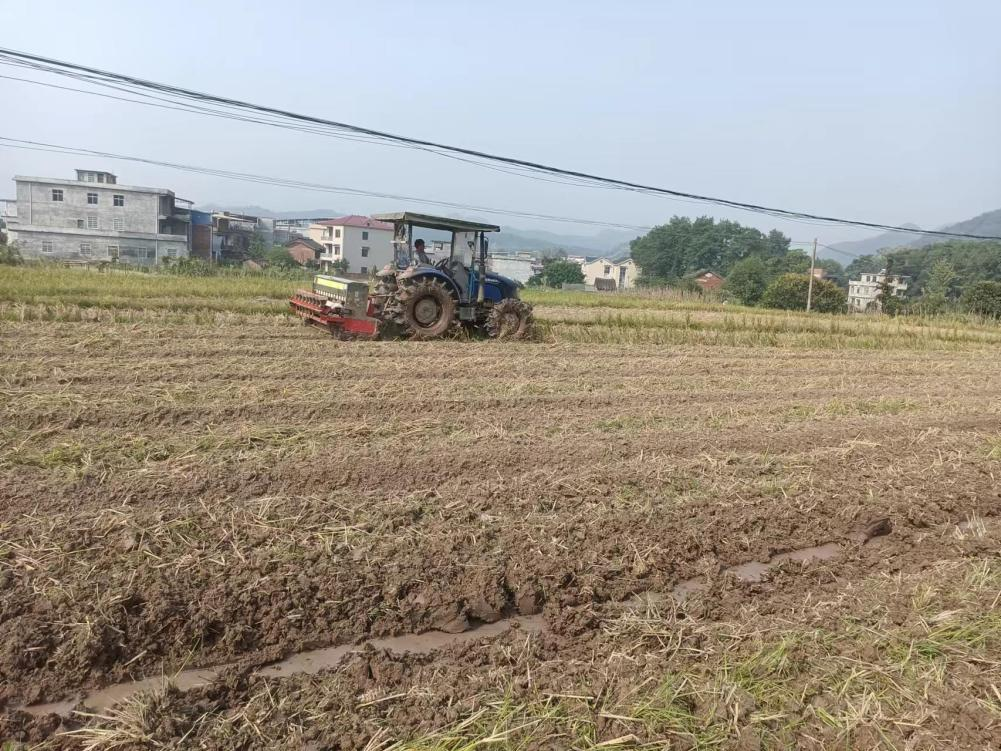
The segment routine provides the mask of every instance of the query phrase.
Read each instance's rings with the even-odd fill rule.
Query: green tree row
[[[678,285],[702,271],[711,271],[729,280],[734,273],[747,283],[738,282],[742,293],[736,296],[747,304],[757,304],[768,284],[785,274],[806,274],[810,267],[810,256],[801,249],[791,249],[791,240],[781,232],[773,229],[766,234],[757,229],[729,220],[718,221],[706,216],[695,219],[675,216],[667,223],[654,228],[646,235],[631,242],[631,255],[641,270],[640,283],[651,286]],[[841,264],[833,259],[818,259],[817,266],[825,270],[827,278],[839,286],[847,287],[847,276]]]
[[[790,260],[790,239],[776,229],[765,235],[760,231],[729,220],[716,221],[710,217],[704,216],[693,220],[687,217],[674,216],[668,223],[656,227],[631,243],[631,256],[642,271],[641,276],[643,283],[650,285],[674,284],[703,270],[710,270],[725,277],[736,263],[748,257],[756,257],[781,266],[790,263],[801,263],[805,255],[797,251]],[[783,268],[788,273],[799,269]]]
[[[853,279],[861,274],[890,269],[893,274],[911,277],[906,299],[895,303],[890,312],[896,314],[913,312],[929,315],[952,311],[963,311],[991,317],[1001,317],[1001,242],[968,241],[954,240],[917,248],[910,247],[890,249],[878,254],[863,256],[853,261],[846,270]]]
[[[926,293],[936,265],[944,263],[951,267],[953,273],[946,287],[937,290],[950,299],[958,298],[966,288],[978,282],[989,281],[1001,282],[1001,242],[952,240],[919,248],[893,248],[878,254],[863,256],[852,261],[846,270],[851,278],[857,278],[859,274],[877,272],[884,268],[892,268],[893,273],[912,277],[908,296],[917,297]]]

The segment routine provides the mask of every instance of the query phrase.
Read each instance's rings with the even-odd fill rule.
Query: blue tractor
[[[500,339],[525,339],[532,335],[532,307],[519,299],[519,282],[487,270],[488,241],[487,233],[500,231],[500,226],[409,212],[374,215],[374,219],[394,224],[395,263],[387,266],[378,275],[378,284],[373,299],[373,313],[379,320],[379,336],[402,335],[417,339],[432,339],[451,335],[462,329]],[[435,231],[436,235],[445,239],[433,242],[433,247],[422,246],[422,241],[414,236],[415,228]]]

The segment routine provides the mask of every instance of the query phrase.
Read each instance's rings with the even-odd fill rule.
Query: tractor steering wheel
[[[449,262],[449,258],[444,258],[434,263],[433,267],[444,272],[448,271]]]

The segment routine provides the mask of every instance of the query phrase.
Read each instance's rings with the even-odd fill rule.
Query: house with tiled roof
[[[287,242],[284,246],[291,257],[302,266],[311,265],[319,261],[325,249],[323,245],[307,237],[296,237]]]
[[[308,227],[308,237],[323,248],[318,260],[322,269],[329,270],[335,262],[346,261],[348,273],[369,274],[394,260],[393,237],[393,225],[360,215],[350,215],[343,217],[315,222]]]

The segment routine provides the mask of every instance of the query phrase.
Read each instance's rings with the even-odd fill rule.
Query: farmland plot
[[[196,304],[214,280],[200,280],[181,311],[137,302],[116,308],[5,295],[0,341],[0,738],[48,748],[120,747],[414,749],[515,748],[783,748],[788,747],[985,748],[1001,733],[1001,577],[999,507],[1001,376],[996,327],[776,315],[650,301],[646,308],[596,307],[540,297],[543,342],[336,342],[268,310],[277,297],[236,312]],[[184,690],[148,680],[174,675]]]

